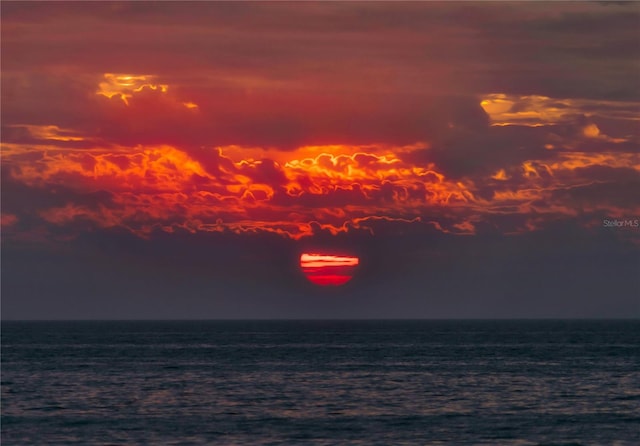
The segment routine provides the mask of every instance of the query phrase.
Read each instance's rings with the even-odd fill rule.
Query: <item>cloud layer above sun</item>
[[[640,149],[637,26],[640,13],[636,5],[566,4],[462,4],[324,3],[193,4],[81,3],[39,4],[5,2],[2,6],[2,221],[4,238],[32,240],[56,238],[64,240],[88,231],[125,230],[143,238],[179,232],[274,233],[296,241],[317,235],[359,233],[374,235],[423,231],[461,235],[512,234],[535,231],[568,219],[586,227],[601,227],[603,219],[640,217]]]

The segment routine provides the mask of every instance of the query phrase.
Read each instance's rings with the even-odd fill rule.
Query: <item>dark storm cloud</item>
[[[454,178],[469,177],[480,175],[488,176],[495,173],[498,169],[516,166],[527,160],[542,160],[556,156],[544,147],[552,130],[540,127],[508,126],[489,127],[489,117],[474,98],[456,98],[438,99],[442,105],[432,109],[432,119],[426,118],[428,139],[431,143],[431,147],[418,149],[400,155],[405,160],[419,165],[434,162],[446,175]]]
[[[52,209],[74,206],[94,213],[102,209],[114,209],[119,207],[113,200],[113,194],[105,190],[91,191],[80,191],[75,188],[66,186],[66,181],[56,184],[51,184],[36,186],[30,186],[12,179],[8,167],[3,165],[1,187],[2,211],[3,215],[14,215],[18,220],[8,228],[3,227],[2,234],[3,243],[12,240],[28,240],[48,243],[56,240],[72,238],[85,231],[94,231],[96,227],[95,223],[80,215],[74,220],[68,221],[66,225],[57,225],[47,221],[42,213]]]
[[[52,207],[63,206],[69,203],[72,203],[94,209],[100,206],[113,206],[113,194],[107,191],[81,192],[75,189],[59,185],[52,187],[48,185],[45,187],[29,187],[20,182],[12,180],[5,174],[3,174],[2,185],[2,204],[3,210],[13,213],[20,214],[24,211],[33,213],[35,211],[48,207]]]
[[[640,186],[640,178],[636,174],[633,178],[627,179],[617,179],[614,181],[603,183],[596,182],[582,186],[560,189],[553,192],[552,199],[559,203],[571,203],[573,206],[585,209],[617,209],[626,214],[635,214],[640,207],[640,199],[638,196],[637,191]]]
[[[602,183],[606,182],[611,183],[619,182],[626,183],[630,183],[635,182],[640,184],[640,172],[632,168],[624,167],[617,168],[601,165],[594,165],[586,167],[578,167],[572,170],[558,173],[561,179],[569,177],[582,179],[584,181],[591,181],[595,183]],[[640,198],[636,201],[640,204]]]

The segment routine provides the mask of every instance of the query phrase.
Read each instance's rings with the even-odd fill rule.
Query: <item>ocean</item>
[[[1,359],[1,445],[442,445],[640,445],[640,321],[517,320],[505,321],[170,321],[2,322]]]

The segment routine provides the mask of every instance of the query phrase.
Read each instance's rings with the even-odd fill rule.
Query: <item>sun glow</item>
[[[152,90],[158,90],[164,93],[168,92],[168,85],[164,84],[159,84],[153,83],[155,76],[149,75],[134,75],[122,74],[104,73],[104,81],[100,83],[96,94],[104,96],[110,99],[114,96],[119,96],[126,105],[129,105],[129,100],[134,92],[141,92],[144,88],[148,88]],[[185,107],[191,108],[186,102]],[[193,105],[197,107],[197,105],[192,103],[188,103]]]
[[[339,286],[344,284],[351,280],[353,276],[354,268],[359,265],[359,258],[354,256],[344,255],[337,255],[314,253],[303,253],[300,258],[300,265],[303,272],[309,281],[317,285],[326,286]]]

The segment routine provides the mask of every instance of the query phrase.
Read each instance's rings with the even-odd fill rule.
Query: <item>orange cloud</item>
[[[555,160],[544,163],[533,160],[522,162],[519,171],[501,169],[492,178],[499,187],[488,198],[477,196],[481,183],[448,180],[434,165],[415,166],[380,148],[374,153],[356,152],[350,155],[322,153],[312,158],[294,158],[297,152],[290,152],[291,159],[282,164],[269,159],[232,161],[219,149],[201,149],[197,160],[188,152],[168,145],[164,146],[81,150],[63,150],[53,147],[31,148],[28,152],[12,151],[3,159],[12,179],[31,187],[46,188],[62,186],[87,193],[107,191],[111,194],[111,203],[91,207],[71,203],[39,211],[42,218],[55,225],[65,225],[79,219],[92,222],[99,227],[123,227],[144,237],[157,229],[168,232],[178,229],[189,231],[273,232],[297,239],[315,234],[311,222],[318,222],[318,229],[334,234],[356,230],[375,232],[376,223],[385,220],[416,224],[425,215],[444,216],[434,227],[443,232],[462,234],[477,233],[477,223],[464,216],[474,212],[482,220],[481,214],[505,213],[498,210],[503,205],[515,206],[508,213],[527,213],[534,209],[568,215],[575,213],[549,201],[550,193],[559,188],[566,188],[583,182],[577,170],[597,166],[612,168],[630,168],[640,172],[640,160],[633,154],[597,154],[570,152],[559,155]],[[211,167],[204,168],[208,159]]]
[[[506,216],[521,217],[526,214],[568,216],[579,212],[561,191],[597,183],[589,178],[594,169],[616,169],[640,173],[640,161],[638,153],[549,151],[545,145],[526,153],[545,153],[548,159],[513,157],[510,162],[494,170],[452,178],[438,164],[445,154],[457,155],[450,162],[468,161],[467,144],[477,156],[484,155],[473,145],[475,134],[488,128],[479,115],[477,126],[455,130],[450,144],[461,143],[463,147],[459,154],[445,144],[436,151],[426,140],[410,145],[371,144],[353,145],[341,144],[309,145],[286,151],[267,151],[260,147],[179,145],[173,142],[128,144],[107,143],[98,136],[51,124],[12,125],[29,133],[30,141],[3,142],[3,170],[11,181],[36,190],[64,190],[70,197],[66,200],[58,194],[54,204],[34,212],[46,222],[62,227],[82,220],[101,228],[121,227],[144,237],[156,231],[221,232],[247,233],[265,231],[296,239],[323,233],[334,235],[356,230],[371,233],[394,224],[427,226],[448,234],[476,234],[496,218]],[[198,119],[198,104],[170,94],[170,86],[159,82],[156,76],[107,73],[95,93],[114,107],[106,119],[117,133],[122,125],[127,138],[151,134],[159,140],[186,129],[169,129],[166,134],[151,131],[179,109],[180,120]],[[499,94],[486,96],[480,103],[500,132],[505,124],[529,125],[560,123],[585,104],[577,102],[552,103],[552,99],[540,96],[515,97]],[[618,141],[605,135],[595,123],[585,123],[576,137],[610,143]],[[541,226],[545,220],[538,217],[519,222],[517,227],[528,231]],[[606,203],[591,206],[591,210],[613,210],[615,206]],[[485,141],[490,151],[492,143],[508,146],[498,138]],[[72,145],[79,141],[85,145],[81,148]]]
[[[230,230],[242,232],[256,228],[286,233],[292,237],[312,234],[307,224],[311,221],[324,221],[327,229],[334,233],[346,230],[345,222],[349,221],[354,228],[363,226],[363,218],[386,216],[393,219],[405,215],[416,218],[420,208],[429,204],[440,205],[467,203],[474,200],[473,193],[462,183],[449,181],[432,166],[418,167],[409,165],[390,153],[382,155],[359,152],[349,155],[320,154],[313,158],[291,159],[283,165],[269,159],[232,161],[218,149],[209,149],[206,157],[200,149],[199,161],[185,151],[165,145],[152,147],[143,146],[69,151],[46,146],[39,149],[30,148],[28,160],[23,158],[24,152],[14,151],[5,158],[12,179],[33,187],[47,187],[64,186],[87,192],[104,190],[112,193],[113,208],[85,209],[70,205],[42,211],[41,216],[51,223],[63,224],[78,218],[93,220],[100,226],[121,225],[143,233],[158,227],[176,226],[191,230]],[[293,222],[285,230],[282,222]],[[214,162],[206,170],[207,159]]]
[[[498,126],[516,125],[533,127],[559,124],[573,121],[576,116],[604,116],[612,118],[636,121],[640,119],[637,112],[640,103],[627,101],[609,101],[582,99],[555,98],[539,95],[512,95],[501,93],[495,93],[483,96],[480,104],[491,119],[491,125]],[[606,113],[601,112],[604,107]],[[593,129],[587,131],[592,133]]]
[[[129,105],[129,99],[137,92],[141,92],[144,88],[148,88],[152,90],[157,90],[163,93],[168,92],[168,85],[164,84],[152,83],[157,76],[105,73],[104,80],[100,83],[96,94],[104,96],[110,99],[115,96],[119,97],[126,105]]]

